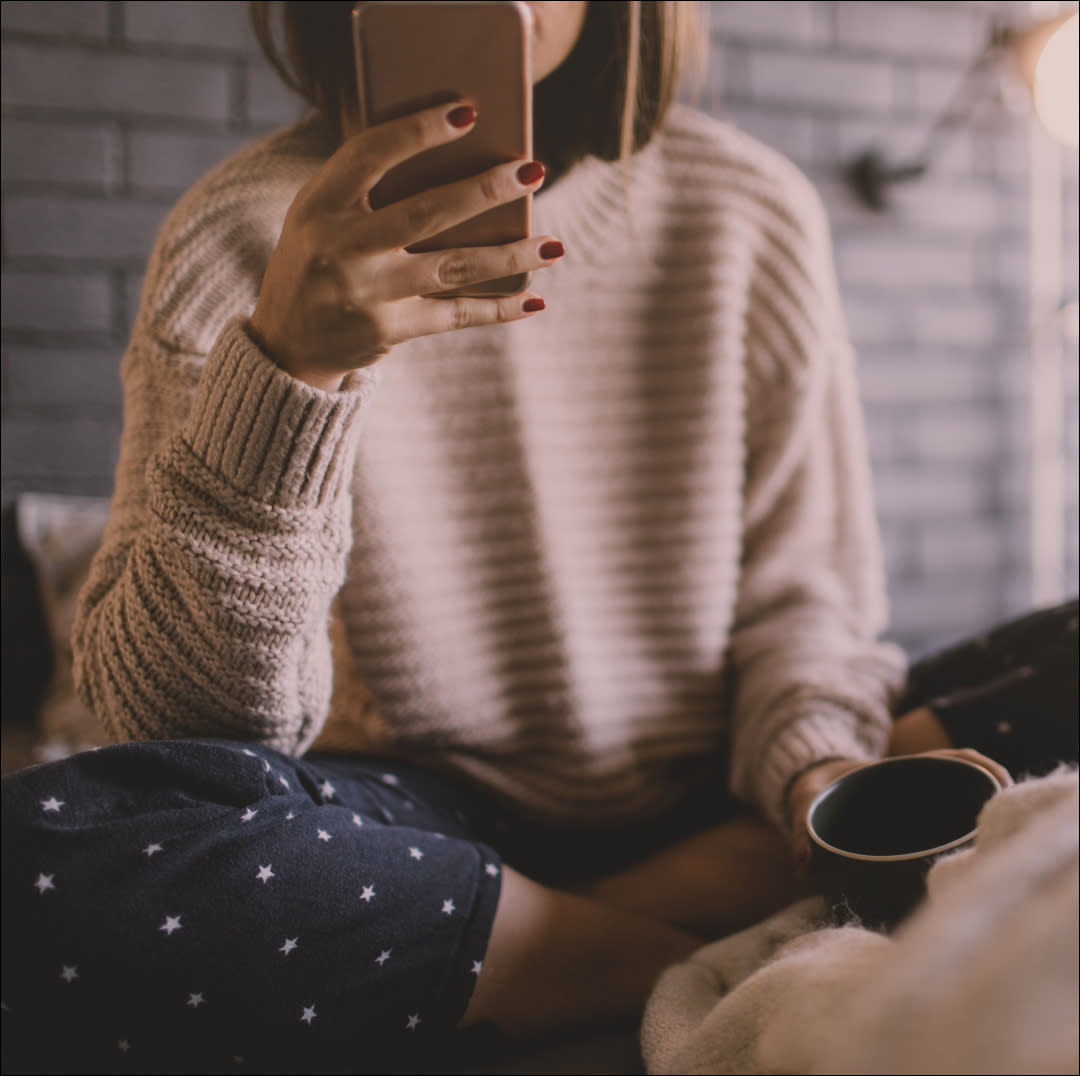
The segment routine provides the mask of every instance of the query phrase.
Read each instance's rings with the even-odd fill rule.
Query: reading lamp
[[[987,93],[987,83],[1010,65],[1030,90],[1038,118],[1057,140],[1075,147],[1080,139],[1080,91],[1080,17],[1074,10],[1022,27],[992,26],[988,42],[966,72],[954,96],[930,128],[920,152],[906,162],[890,163],[877,148],[866,150],[847,167],[847,180],[864,205],[879,212],[887,209],[890,186],[918,179],[928,171],[934,153],[950,132],[964,123]]]

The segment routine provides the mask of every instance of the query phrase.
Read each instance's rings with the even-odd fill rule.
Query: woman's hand
[[[798,863],[805,868],[811,859],[812,844],[806,824],[807,813],[813,801],[831,782],[848,773],[870,764],[864,761],[842,760],[829,760],[820,763],[805,771],[792,782],[787,795],[787,815],[790,842]],[[986,769],[1006,788],[1014,783],[1012,777],[1002,765],[976,751],[966,748],[940,748],[917,753],[922,756],[951,757],[974,763]]]
[[[290,374],[318,388],[337,390],[345,373],[376,361],[397,343],[424,335],[525,317],[543,308],[543,300],[529,292],[504,298],[431,298],[434,293],[545,267],[562,255],[562,245],[550,237],[533,237],[499,246],[410,254],[404,248],[497,205],[514,201],[542,185],[543,169],[537,162],[510,162],[471,178],[429,190],[376,210],[371,209],[368,195],[387,170],[423,151],[465,135],[476,122],[476,111],[466,103],[427,109],[365,130],[349,138],[300,191],[288,211],[280,239],[270,259],[249,329],[268,355]]]

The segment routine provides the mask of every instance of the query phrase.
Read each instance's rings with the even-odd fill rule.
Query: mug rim
[[[1003,789],[1002,784],[990,770],[978,763],[966,759],[944,756],[900,756],[892,758],[881,759],[844,774],[835,779],[816,796],[807,809],[805,822],[810,839],[821,848],[845,859],[879,863],[916,860],[934,856],[959,847],[971,841],[976,834],[977,826],[966,833],[948,842],[909,853],[883,854],[873,854],[852,852],[831,844],[818,834],[813,823],[813,812],[846,779],[867,769],[900,763],[930,760],[967,766],[979,771],[990,781],[994,790],[988,799]]]

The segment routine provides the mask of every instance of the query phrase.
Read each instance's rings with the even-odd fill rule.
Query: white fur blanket
[[[1063,771],[1004,790],[984,807],[974,847],[941,860],[929,873],[927,902],[892,937],[854,926],[822,927],[825,909],[819,898],[803,902],[746,931],[707,946],[662,976],[648,1005],[642,1029],[642,1048],[649,1074],[791,1073],[1076,1074],[1080,1068],[1078,1041],[1078,811],[1080,795],[1076,770]]]

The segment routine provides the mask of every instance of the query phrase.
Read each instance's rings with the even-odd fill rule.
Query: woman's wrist
[[[246,322],[245,328],[251,339],[268,359],[290,376],[315,389],[326,392],[337,392],[341,390],[345,375],[336,373],[324,374],[310,370],[300,370],[292,368],[287,362],[281,361],[280,357],[268,343],[257,321],[257,312]]]

